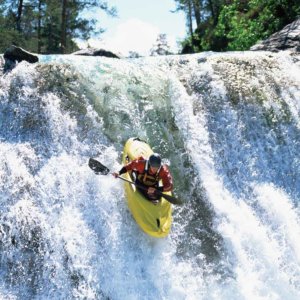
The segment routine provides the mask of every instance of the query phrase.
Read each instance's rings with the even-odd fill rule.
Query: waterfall
[[[40,63],[33,65],[21,62],[10,72],[0,77],[0,283],[0,299],[153,299],[300,299],[300,214],[299,207],[300,185],[300,57],[284,53],[256,52],[217,53],[209,52],[195,55],[157,57],[118,60],[100,57],[84,57],[69,55],[40,56]],[[87,166],[89,157],[95,157],[111,170],[120,170],[123,145],[133,135],[148,141],[154,150],[160,153],[170,168],[174,178],[175,194],[186,202],[183,206],[174,206],[172,231],[166,239],[155,239],[142,232],[132,217],[127,205],[122,183],[110,176],[95,175]]]

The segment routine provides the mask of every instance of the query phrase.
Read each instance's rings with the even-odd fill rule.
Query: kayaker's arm
[[[173,179],[171,174],[167,166],[165,164],[160,171],[160,176],[162,180],[163,186],[158,188],[161,192],[168,192],[173,190]]]
[[[121,175],[127,172],[127,170],[125,166],[123,166],[121,170],[118,172],[113,172],[112,175],[116,178],[117,178]]]
[[[122,167],[120,171],[119,172],[115,172],[114,171],[113,176],[116,178],[121,175],[131,170],[137,171],[141,171],[140,168],[141,170],[140,161],[138,160],[134,160],[132,161],[126,165]]]
[[[118,172],[120,176],[121,175],[127,172],[128,171],[126,167],[124,165],[121,170]]]

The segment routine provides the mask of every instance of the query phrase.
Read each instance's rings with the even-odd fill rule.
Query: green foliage
[[[25,41],[20,33],[13,29],[8,29],[4,30],[1,30],[0,33],[0,53],[3,53],[6,48],[10,45],[15,43],[16,44],[24,44],[25,42]],[[1,24],[1,20],[0,23],[0,27],[3,28]]]
[[[166,34],[159,34],[155,43],[150,51],[150,55],[153,56],[168,55],[172,54],[170,51],[170,46],[168,45],[167,36]]]
[[[220,37],[225,36],[229,42],[226,50],[247,50],[260,39],[264,39],[277,30],[278,30],[284,25],[281,19],[276,16],[275,12],[279,1],[270,1],[264,2],[256,0],[249,0],[243,7],[240,3],[241,1],[236,0],[230,5],[224,6],[219,16],[218,23],[215,30],[215,36]]]
[[[185,40],[181,42],[182,51],[186,54],[190,54],[200,52],[201,48],[200,47],[200,39],[198,34],[194,34],[193,37],[189,37],[185,39]]]
[[[11,44],[23,47],[30,51],[41,53],[68,53],[78,49],[74,39],[78,38],[83,39],[88,39],[93,34],[100,34],[104,30],[98,28],[96,20],[84,17],[84,11],[94,9],[99,9],[104,11],[111,16],[116,16],[116,8],[110,7],[106,1],[98,0],[76,0],[68,1],[46,0],[0,0],[0,24],[1,28],[0,35],[0,54]]]
[[[236,50],[247,50],[260,40],[264,39],[293,21],[300,15],[300,9],[299,0],[265,0],[267,1],[253,0],[246,1],[242,0],[213,0],[209,1],[199,0],[203,11],[201,21],[194,33],[193,44],[191,47],[196,51],[211,50],[217,51]],[[193,4],[194,0],[185,0],[180,2],[180,9],[184,10],[184,6],[189,1]],[[190,43],[192,37],[187,37],[183,44],[185,45]],[[177,3],[180,1],[175,0]]]

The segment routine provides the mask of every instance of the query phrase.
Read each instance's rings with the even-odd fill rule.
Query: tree
[[[106,1],[98,0],[63,0],[62,13],[61,22],[60,20],[61,28],[61,38],[60,43],[62,52],[70,50],[68,48],[72,47],[72,41],[76,38],[89,39],[91,35],[96,33],[99,34],[103,32],[103,29],[96,30],[97,20],[93,19],[87,19],[82,17],[81,12],[86,10],[90,10],[99,9],[105,11],[108,15],[112,16],[116,16],[117,13],[116,8],[112,7],[111,9]]]
[[[38,18],[37,25],[37,52],[40,53],[41,53],[42,43],[42,38],[41,34],[42,26],[43,8],[44,1],[42,0],[38,0],[38,9],[37,20]]]
[[[1,26],[1,36],[6,38],[7,41],[14,40],[14,43],[31,51],[42,53],[68,53],[78,49],[74,39],[78,38],[87,39],[93,34],[99,34],[103,32],[103,29],[97,29],[97,20],[84,17],[83,12],[86,10],[99,9],[112,16],[116,16],[116,8],[110,7],[106,1],[100,0],[63,0],[59,1],[55,0],[0,0],[0,12],[3,26]]]
[[[187,8],[187,23],[192,40],[194,39],[193,32],[193,17],[192,12],[193,14],[192,9],[192,1],[190,0],[186,0]]]
[[[173,53],[170,52],[170,47],[169,47],[167,39],[167,35],[165,34],[159,34],[157,38],[156,42],[153,46],[153,47],[150,51],[150,55],[153,56],[165,55],[169,55]]]
[[[16,27],[19,32],[21,32],[21,21],[23,9],[23,0],[19,0],[17,13],[16,20]]]
[[[67,0],[63,0],[62,3],[62,8],[61,25],[61,52],[64,53],[65,53],[66,47],[67,46],[66,43],[67,34],[66,27],[67,19],[66,21],[67,15],[66,16],[67,6]]]
[[[197,28],[200,26],[201,22],[201,2],[197,0],[194,0],[192,1],[193,5],[194,15],[195,17]]]
[[[176,11],[181,10],[185,12],[187,20],[188,37],[182,42],[183,48],[182,53],[189,53],[206,50],[222,51],[231,50],[247,50],[259,40],[264,38],[279,30],[296,19],[300,14],[299,0],[270,0],[266,1],[254,0],[174,0],[176,4]],[[196,22],[196,30],[192,28]]]
[[[196,4],[197,0],[175,0],[176,4],[176,10],[173,12],[177,12],[181,10],[185,12],[186,16],[186,23],[188,30],[189,35],[193,40],[193,32],[194,34],[193,27],[193,9],[192,11],[193,6],[198,8],[198,5]],[[200,13],[197,12],[197,16],[200,16]]]
[[[298,0],[270,0],[266,2],[262,2],[257,0],[252,0],[245,2],[234,0],[231,4],[223,7],[220,13],[215,35],[220,37],[225,36],[228,41],[228,45],[225,50],[247,50],[260,39],[264,39],[285,26],[295,20],[300,13],[300,7],[298,4]]]

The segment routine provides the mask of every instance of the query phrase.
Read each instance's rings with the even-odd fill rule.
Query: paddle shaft
[[[148,187],[146,187],[137,183],[124,178],[124,177],[119,176],[116,178],[118,178],[129,183],[133,184],[139,188],[144,190],[147,191],[148,189]],[[164,194],[159,190],[155,189],[156,192],[161,195],[164,196]]]
[[[167,195],[160,191],[161,190],[155,189],[155,192],[160,196],[164,198],[169,202],[173,204],[181,204],[181,201],[180,201],[173,196]],[[147,191],[148,189],[148,187],[146,187],[137,183],[134,182],[126,179],[120,176],[116,177],[126,182],[133,184],[139,188],[144,190]]]

